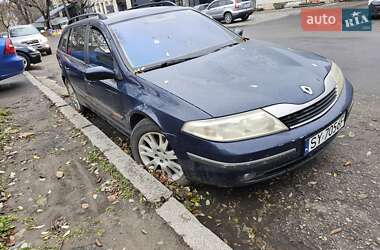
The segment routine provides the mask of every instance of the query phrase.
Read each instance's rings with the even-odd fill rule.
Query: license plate
[[[341,115],[337,120],[320,132],[307,139],[305,145],[305,154],[306,154],[316,149],[330,138],[340,131],[344,126],[345,122],[345,114]]]

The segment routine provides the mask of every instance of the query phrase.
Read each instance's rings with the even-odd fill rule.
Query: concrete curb
[[[98,148],[117,169],[149,202],[159,204],[159,202],[166,201],[155,211],[184,241],[190,248],[198,250],[231,250],[229,246],[212,232],[198,221],[195,216],[188,211],[182,204],[172,197],[172,192],[141,167],[127,154],[123,151],[109,138],[100,130],[84,117],[77,112],[70,106],[57,94],[38,80],[28,72],[24,72],[25,77],[43,93],[48,97],[51,101],[66,118],[89,139],[94,146]]]
[[[219,250],[227,250],[231,249],[226,243],[222,241],[214,234],[207,228],[201,224],[199,222],[183,205],[174,198],[170,198],[168,201],[163,204],[160,208],[156,209],[157,214],[161,217],[173,228],[175,232],[183,237],[184,241],[188,243],[191,242],[191,247],[196,250],[212,249]]]

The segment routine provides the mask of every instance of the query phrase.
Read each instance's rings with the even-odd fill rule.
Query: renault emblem
[[[303,85],[301,86],[300,87],[303,92],[308,94],[311,95],[313,94],[313,92],[312,88],[308,86]]]

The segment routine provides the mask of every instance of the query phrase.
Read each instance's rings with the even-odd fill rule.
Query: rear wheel
[[[244,21],[248,20],[249,16],[250,15],[245,15],[247,16],[243,16],[242,19],[241,17],[242,21]]]
[[[20,56],[22,59],[24,67],[24,70],[29,70],[31,65],[31,62],[28,56],[24,54],[20,53],[17,55]]]
[[[65,80],[65,84],[68,94],[69,100],[69,104],[75,108],[75,110],[81,113],[83,113],[85,109],[85,107],[80,103],[76,93],[75,92],[71,84],[68,80]]]
[[[145,166],[148,170],[157,171],[161,171],[161,174],[165,175],[168,179],[181,185],[185,185],[189,183],[185,176],[181,166],[178,162],[178,159],[174,151],[171,147],[168,140],[158,126],[148,119],[142,119],[135,127],[132,132],[131,139],[131,146],[134,159],[139,163]]]
[[[225,23],[229,24],[232,23],[233,19],[232,14],[229,12],[228,12],[224,14],[224,19]]]

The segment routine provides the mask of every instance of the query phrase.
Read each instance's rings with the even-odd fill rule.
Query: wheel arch
[[[146,108],[143,111],[141,107],[138,107],[138,108],[130,113],[128,117],[129,117],[129,123],[131,133],[132,131],[139,122],[144,119],[148,119],[155,123],[161,130],[162,128],[161,124],[158,118],[155,114],[155,113]]]

